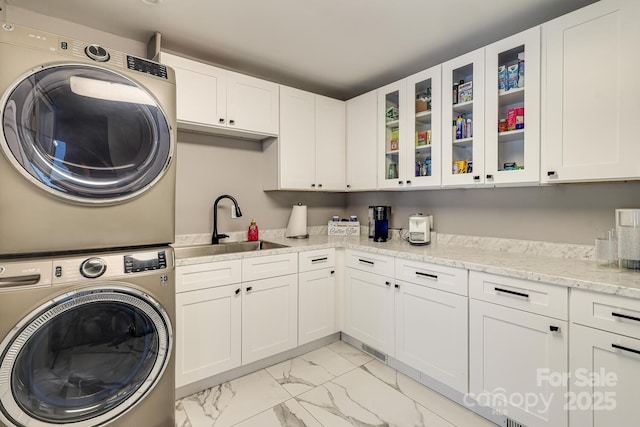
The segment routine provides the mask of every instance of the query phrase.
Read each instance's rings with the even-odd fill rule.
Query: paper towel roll
[[[285,233],[285,237],[296,238],[308,238],[307,229],[307,206],[299,203],[298,205],[294,205],[290,216],[287,228]]]

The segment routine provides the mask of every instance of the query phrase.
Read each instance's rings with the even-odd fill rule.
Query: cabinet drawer
[[[346,266],[363,271],[367,271],[376,274],[383,275],[389,277],[393,277],[394,273],[394,258],[392,257],[365,252],[350,250],[346,250]]]
[[[241,260],[230,260],[193,265],[176,267],[176,293],[191,291],[221,286],[241,282]]]
[[[605,294],[573,289],[571,290],[570,305],[571,322],[577,323],[631,337],[640,339],[640,300]]]
[[[458,268],[436,265],[418,261],[414,261],[397,258],[395,260],[395,278],[401,280],[417,284],[466,296],[468,292],[467,270]]]
[[[560,286],[501,276],[486,273],[471,271],[469,275],[469,297],[514,308],[563,320],[568,320],[568,289]]]
[[[335,251],[334,247],[329,249],[326,249],[302,252],[299,253],[299,271],[302,272],[311,271],[335,266]]]
[[[242,282],[297,273],[298,269],[297,261],[298,257],[297,253],[284,254],[249,258],[242,259]]]

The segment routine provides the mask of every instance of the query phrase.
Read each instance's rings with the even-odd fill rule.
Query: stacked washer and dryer
[[[168,245],[174,241],[175,170],[174,151],[176,138],[175,77],[171,69],[151,61],[60,36],[7,23],[0,24],[0,426],[127,426],[168,427],[174,424],[174,337],[175,301],[173,250]]]

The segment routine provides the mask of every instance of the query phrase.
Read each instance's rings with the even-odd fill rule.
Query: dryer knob
[[[95,257],[84,260],[80,267],[80,272],[84,277],[89,278],[97,278],[104,274],[107,268],[105,261],[100,258]]]
[[[91,44],[93,45],[89,45],[85,48],[85,52],[88,57],[96,61],[101,62],[105,62],[109,60],[110,56],[108,52],[102,47],[96,44]]]

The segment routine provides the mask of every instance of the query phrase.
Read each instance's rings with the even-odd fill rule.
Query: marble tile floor
[[[176,427],[351,427],[496,427],[492,423],[424,386],[342,341],[337,341],[324,347],[190,396],[176,402]]]

